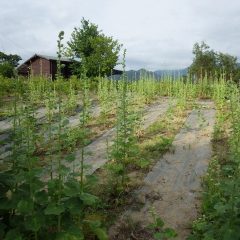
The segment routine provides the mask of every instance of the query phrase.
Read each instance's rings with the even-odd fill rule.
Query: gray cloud
[[[138,1],[117,0],[113,1],[107,0],[90,0],[86,1],[82,0],[43,0],[39,1],[25,0],[1,0],[0,17],[0,51],[3,51],[20,54],[24,59],[35,53],[52,54],[56,53],[56,42],[58,33],[61,29],[65,31],[65,40],[69,39],[71,32],[75,26],[79,26],[82,16],[99,25],[105,34],[110,35],[119,40],[127,50],[127,68],[132,68],[165,69],[180,68],[188,66],[192,60],[192,47],[195,42],[205,40],[210,46],[216,50],[231,53],[229,54],[238,55],[240,51],[240,46],[238,42],[240,35],[240,17],[239,13],[240,9],[240,1],[214,0],[204,0],[200,1],[184,0],[167,0],[169,1],[159,0]]]

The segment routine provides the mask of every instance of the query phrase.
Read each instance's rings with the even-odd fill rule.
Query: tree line
[[[193,76],[196,79],[201,79],[205,77],[211,78],[212,77],[218,77],[222,74],[224,74],[226,79],[228,80],[239,81],[240,77],[240,66],[238,62],[237,61],[237,57],[231,55],[227,53],[217,52],[210,48],[205,42],[200,42],[202,43],[195,43],[193,47],[193,52],[194,57],[193,61],[191,65],[188,69],[189,74]]]
[[[122,45],[116,40],[111,37],[107,36],[101,31],[97,25],[83,18],[80,27],[75,27],[69,40],[64,48],[64,55],[72,59],[72,74],[79,76],[84,72],[87,77],[106,76],[111,75],[112,70],[118,63],[120,53]],[[218,77],[222,74],[224,74],[227,80],[239,81],[240,77],[240,66],[236,57],[226,53],[217,52],[212,49],[204,42],[194,44],[192,52],[194,56],[193,61],[188,70],[188,74],[197,80],[206,77],[210,78],[213,77]],[[0,75],[7,77],[13,77],[16,73],[16,68],[19,64],[21,57],[17,55],[7,54],[0,51]]]

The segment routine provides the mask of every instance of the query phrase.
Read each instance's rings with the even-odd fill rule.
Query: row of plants
[[[84,161],[85,155],[85,146],[88,142],[89,129],[87,126],[89,119],[89,88],[88,79],[82,76],[82,109],[79,119],[79,127],[81,130],[78,136],[79,146],[81,150],[81,158],[77,160],[80,167],[80,171],[76,171],[71,165],[67,166],[65,162],[72,163],[75,159],[73,148],[74,150],[75,140],[68,144],[68,150],[67,155],[63,150],[66,144],[68,117],[64,108],[64,97],[60,92],[56,91],[50,92],[45,97],[47,109],[47,136],[49,140],[49,144],[47,150],[48,161],[44,168],[40,166],[41,158],[35,153],[38,151],[39,137],[36,115],[35,99],[27,92],[23,94],[15,91],[14,102],[13,128],[12,139],[13,143],[12,154],[6,163],[6,169],[0,173],[0,190],[1,194],[0,201],[0,239],[85,239],[86,235],[92,237],[96,236],[100,239],[107,239],[106,234],[100,222],[90,217],[91,214],[100,202],[100,199],[88,192],[89,185],[91,185],[93,181],[90,176],[84,176],[85,165]],[[61,47],[62,35],[59,35],[59,39],[58,43],[59,49],[58,54],[60,63],[61,53]],[[58,124],[52,124],[54,114]],[[61,81],[61,75],[57,76]],[[20,100],[22,104],[18,104]]]
[[[240,197],[239,193],[240,191],[239,165],[240,161],[240,125],[239,121],[240,107],[240,94],[238,86],[233,83],[228,83],[222,80],[218,85],[215,85],[214,93],[214,97],[216,105],[217,113],[213,139],[214,156],[211,162],[206,176],[203,181],[204,189],[202,207],[202,214],[200,218],[194,222],[192,235],[188,239],[212,239],[227,240],[240,239],[239,225],[240,221],[239,215],[240,211],[239,205]]]
[[[29,76],[28,78],[18,77],[14,79],[8,79],[1,76],[0,83],[0,98],[2,102],[8,97],[14,97],[15,91],[18,93],[23,94],[27,92],[32,95],[32,97],[35,101],[35,103],[41,105],[46,93],[50,90],[59,92],[61,94],[68,96],[73,90],[77,93],[81,91],[83,83],[77,76],[73,76],[68,79],[58,78],[57,80],[53,81],[49,79],[42,76]],[[148,78],[141,78],[140,80],[132,81],[128,81],[131,91],[140,93],[145,96],[146,101],[156,97],[156,95],[167,96],[176,95],[179,89],[184,86],[192,88],[195,96],[202,97],[209,97],[213,92],[214,82],[218,82],[220,78],[221,79],[226,79],[224,74],[218,78],[209,80],[206,76],[202,79],[195,83],[190,76],[186,77],[166,76],[162,77],[162,79]],[[103,85],[103,78],[99,78],[91,79],[89,87],[94,93],[100,85]],[[116,89],[117,84],[117,80],[109,80],[108,89]],[[17,85],[19,87],[13,87]]]
[[[182,105],[182,100],[172,102],[167,112],[148,128],[140,131],[139,119],[137,115],[130,111],[129,107],[128,114],[130,117],[124,121],[130,121],[127,136],[127,138],[122,137],[125,129],[122,121],[119,134],[116,139],[112,148],[113,152],[110,152],[109,161],[101,171],[96,172],[99,179],[98,185],[94,186],[92,191],[96,193],[99,197],[103,199],[103,205],[98,209],[96,214],[105,221],[108,227],[112,226],[113,222],[118,221],[119,215],[133,208],[141,208],[143,204],[135,200],[134,190],[141,186],[145,175],[154,165],[159,158],[168,150],[171,145],[175,135],[181,128],[187,116],[187,109],[191,109],[193,105],[189,104]],[[152,224],[146,227],[144,227],[139,223],[127,218],[119,225],[119,222],[114,236],[110,239],[125,239],[132,235],[137,239],[143,239],[147,236],[151,239],[170,239],[176,236],[174,229],[164,228],[164,224],[160,217],[153,212]],[[136,128],[131,128],[131,121],[135,123]],[[125,145],[124,138],[129,144],[128,148]],[[119,115],[124,119],[124,115]]]

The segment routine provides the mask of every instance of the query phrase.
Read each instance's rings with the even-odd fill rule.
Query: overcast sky
[[[75,26],[80,26],[80,22],[83,17],[98,25],[101,30],[107,35],[119,40],[127,50],[127,69],[133,69],[146,68],[150,70],[165,69],[178,69],[189,66],[192,60],[192,47],[194,43],[204,40],[215,50],[229,53],[236,56],[240,56],[240,0],[41,0],[37,1],[33,0],[0,0],[0,51],[19,54],[24,59],[29,58],[34,53],[54,55],[56,51],[56,42],[58,33],[61,29],[65,31],[65,39],[68,40],[72,31]]]

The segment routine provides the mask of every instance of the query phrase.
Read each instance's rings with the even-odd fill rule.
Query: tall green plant
[[[125,60],[126,50],[124,51],[123,68],[124,72],[121,80],[119,84],[119,94],[117,110],[117,122],[116,131],[117,129],[116,137],[114,143],[110,152],[111,157],[114,161],[114,163],[111,167],[111,169],[117,179],[117,184],[120,190],[123,190],[125,186],[127,178],[127,168],[130,163],[133,162],[133,158],[136,156],[137,150],[137,140],[135,134],[135,124],[137,119],[136,114],[132,111],[131,106],[131,100],[129,97],[128,89],[128,85],[125,73]],[[120,182],[118,182],[118,177],[120,177]]]

